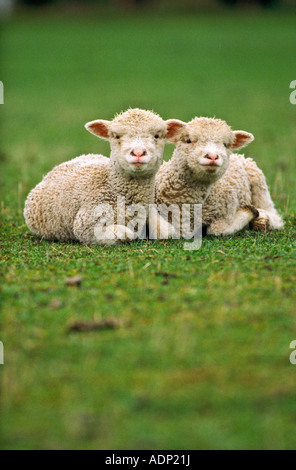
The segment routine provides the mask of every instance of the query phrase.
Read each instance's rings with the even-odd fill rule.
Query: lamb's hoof
[[[270,223],[268,218],[266,218],[258,217],[251,222],[251,227],[253,230],[257,230],[263,232],[270,230]]]
[[[267,215],[260,215],[260,216],[256,218],[252,221],[250,225],[253,230],[255,230],[260,231],[265,233],[266,232],[271,229],[270,225],[270,221]]]

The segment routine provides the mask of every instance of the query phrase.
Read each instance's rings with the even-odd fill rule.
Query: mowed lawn
[[[290,344],[296,337],[295,241],[296,229],[296,107],[289,102],[289,83],[296,78],[296,15],[239,11],[235,14],[222,12],[213,14],[112,16],[98,15],[62,18],[35,16],[18,17],[5,23],[2,32],[2,80],[5,86],[5,104],[1,106],[1,243],[1,328],[0,337],[5,349],[5,364],[0,366],[1,388],[1,449],[293,449],[296,445],[296,367],[289,362]],[[192,119],[196,114],[224,118],[234,128],[253,132],[257,140],[246,149],[246,155],[254,157],[266,174],[273,198],[286,220],[286,229],[281,233],[262,234],[248,231],[222,239],[205,237],[200,251],[183,250],[183,241],[141,241],[122,247],[87,247],[74,243],[48,243],[32,236],[24,224],[22,212],[26,195],[53,166],[83,153],[109,153],[109,145],[85,132],[84,123],[97,118],[111,119],[113,115],[129,106],[154,109],[164,118]],[[120,328],[106,330],[70,331],[75,321],[93,322],[111,318],[120,321]],[[80,286],[68,286],[65,279],[78,275],[83,279]],[[165,159],[173,153],[173,145],[167,145]]]

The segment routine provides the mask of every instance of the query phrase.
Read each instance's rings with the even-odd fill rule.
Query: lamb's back
[[[98,155],[83,155],[70,161],[61,164],[57,166],[45,176],[41,182],[32,190],[27,199],[24,213],[27,225],[32,232],[46,239],[53,239],[64,240],[73,239],[73,224],[76,214],[83,205],[93,204],[98,194],[108,190],[109,158]]]

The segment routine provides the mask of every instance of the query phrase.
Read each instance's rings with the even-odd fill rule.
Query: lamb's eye
[[[225,148],[229,148],[229,144],[228,143],[224,143]]]
[[[121,138],[119,137],[121,136],[117,135],[114,137],[119,140]]]
[[[159,139],[160,135],[158,134],[157,133],[154,137],[155,139]]]
[[[186,139],[186,143],[190,144],[191,143],[192,143],[191,139]]]

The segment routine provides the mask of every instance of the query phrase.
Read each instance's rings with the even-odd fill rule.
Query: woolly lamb
[[[175,122],[176,131],[170,141],[177,144],[175,151],[171,160],[162,165],[156,177],[156,204],[176,204],[203,204],[203,224],[207,226],[207,233],[211,235],[228,235],[233,234],[247,226],[251,221],[254,228],[262,230],[271,229],[279,229],[283,227],[283,221],[275,209],[263,174],[254,161],[241,155],[233,154],[232,151],[240,149],[254,140],[253,134],[242,131],[233,131],[222,119],[196,118],[187,124],[181,121]]]
[[[122,240],[131,240],[135,238],[135,232],[127,226],[133,214],[128,209],[138,204],[147,209],[149,204],[153,202],[155,182],[155,175],[161,164],[166,137],[172,138],[176,129],[173,125],[169,130],[168,125],[174,121],[165,122],[154,112],[137,109],[130,109],[114,117],[113,121],[99,120],[90,122],[85,126],[88,131],[101,138],[109,140],[111,148],[110,159],[99,155],[83,155],[56,167],[32,190],[27,199],[24,214],[27,225],[33,233],[47,240],[77,240],[86,244],[112,244]],[[149,215],[152,233],[156,231],[161,238],[164,231],[164,239],[171,234],[171,226],[155,215]],[[103,209],[106,208],[105,219],[106,217],[105,231],[98,223],[102,217]],[[147,221],[145,213],[141,220],[142,228]],[[118,203],[119,196],[125,203],[124,207]],[[120,206],[121,214],[115,212]],[[120,223],[124,215],[125,224]],[[110,207],[115,210],[110,213]]]

